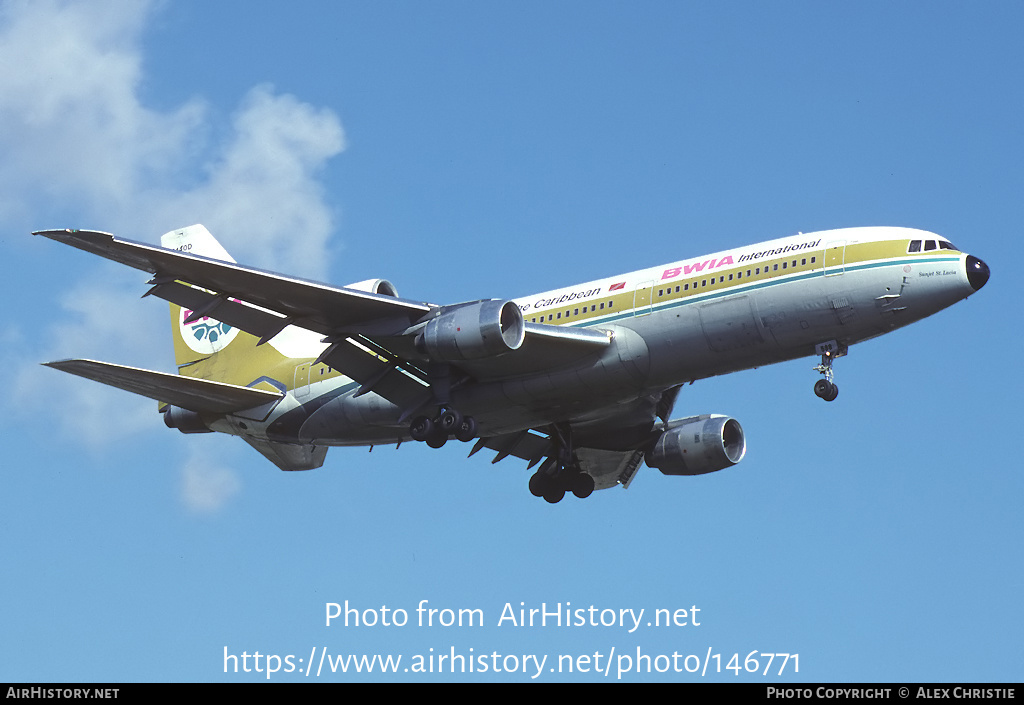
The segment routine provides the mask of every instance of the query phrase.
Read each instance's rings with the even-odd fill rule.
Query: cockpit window
[[[925,243],[925,251],[932,251],[937,249],[936,241],[932,240],[926,240]]]
[[[912,253],[917,252],[921,251],[922,240],[912,240],[909,245],[908,252]]]
[[[948,241],[939,240],[938,243],[940,249],[947,249],[956,251],[960,251],[953,244]]]

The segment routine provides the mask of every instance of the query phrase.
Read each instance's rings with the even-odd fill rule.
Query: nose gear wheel
[[[829,402],[833,401],[837,398],[839,391],[838,385],[834,383],[834,372],[832,367],[834,359],[845,354],[845,351],[837,353],[830,349],[822,351],[821,363],[812,369],[824,375],[824,379],[818,380],[814,385],[814,394],[820,398]]]

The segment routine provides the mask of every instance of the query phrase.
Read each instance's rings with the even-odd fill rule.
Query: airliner
[[[239,265],[203,225],[195,225],[163,234],[160,247],[90,230],[46,230],[35,233],[149,273],[149,294],[170,302],[176,374],[83,359],[48,362],[48,366],[154,399],[166,425],[185,434],[219,432],[238,436],[284,471],[319,469],[331,446],[370,446],[417,441],[436,449],[453,439],[496,452],[493,463],[511,456],[527,461],[530,493],[556,504],[569,492],[582,499],[598,489],[630,485],[642,463],[666,475],[691,476],[723,470],[742,461],[747,447],[740,422],[717,412],[670,418],[680,387],[697,380],[802,357],[820,357],[813,393],[828,403],[839,396],[832,364],[852,346],[931,315],[979,291],[990,278],[989,266],[936,233],[900,227],[857,227],[795,235],[515,299],[487,299],[444,305],[402,298],[389,280],[371,279],[339,287]]]

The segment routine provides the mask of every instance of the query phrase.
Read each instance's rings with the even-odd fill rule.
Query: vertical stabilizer
[[[204,226],[200,224],[191,226],[166,233],[161,238],[161,246],[167,249],[176,250],[213,259],[235,263],[234,259]]]
[[[255,346],[254,338],[236,328],[206,316],[194,317],[194,312],[172,303],[170,307],[171,321],[176,363],[181,374],[225,381],[229,375],[225,360],[219,359],[225,349],[232,344],[232,355],[252,350]],[[197,224],[164,234],[161,238],[161,244],[164,248],[177,250],[185,253],[235,263],[234,259],[204,226]]]

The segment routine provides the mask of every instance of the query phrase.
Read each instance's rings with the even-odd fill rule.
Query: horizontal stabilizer
[[[273,402],[282,396],[278,393],[208,380],[90,360],[74,359],[43,363],[50,367],[166,403],[199,413],[231,413]]]

